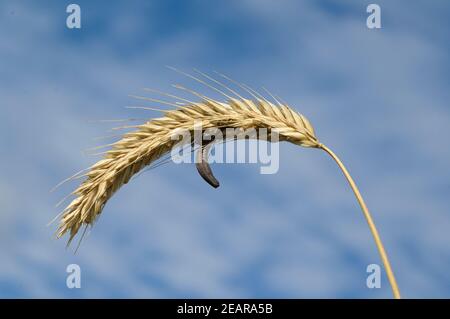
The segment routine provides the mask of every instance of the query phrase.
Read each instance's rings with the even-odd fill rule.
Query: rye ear
[[[77,197],[63,210],[57,234],[58,238],[70,233],[68,245],[82,226],[92,225],[101,213],[105,205],[115,192],[145,167],[156,161],[169,152],[176,142],[171,138],[176,131],[183,130],[192,133],[197,123],[201,122],[203,129],[222,129],[227,127],[247,129],[266,129],[270,132],[276,131],[281,139],[300,146],[324,150],[337,163],[353,191],[366,219],[385,268],[395,298],[400,298],[400,293],[386,253],[377,230],[366,205],[355,183],[340,159],[327,147],[318,141],[313,127],[307,118],[292,109],[284,103],[276,101],[276,105],[266,99],[260,94],[247,86],[220,74],[220,76],[237,85],[253,97],[252,100],[244,98],[219,81],[197,71],[202,76],[226,89],[230,94],[225,93],[204,80],[174,69],[214,90],[226,97],[225,103],[178,85],[174,87],[190,93],[201,100],[195,103],[169,94],[164,94],[180,101],[175,103],[142,97],[137,98],[176,107],[172,110],[163,111],[164,116],[149,121],[141,125],[126,127],[136,129],[127,133],[106,152],[104,158],[92,166],[87,173],[71,178],[87,177],[73,193]],[[214,188],[220,184],[213,176],[205,160],[204,149],[200,149],[201,161],[199,172]]]

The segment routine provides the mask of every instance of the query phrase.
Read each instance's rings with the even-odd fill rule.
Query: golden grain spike
[[[125,134],[122,139],[113,144],[102,160],[93,165],[85,176],[88,176],[73,193],[77,197],[63,210],[57,234],[57,238],[69,233],[69,244],[82,226],[92,225],[100,214],[106,203],[120,187],[127,183],[131,178],[145,167],[151,164],[168,153],[177,142],[171,138],[176,131],[181,130],[193,131],[197,122],[202,122],[202,129],[215,128],[223,129],[228,127],[257,130],[263,128],[271,132],[276,130],[281,141],[287,141],[301,146],[321,149],[328,153],[339,166],[350,185],[360,205],[368,224],[385,267],[388,278],[395,298],[400,298],[400,293],[386,253],[375,225],[360,193],[349,173],[336,155],[328,148],[319,142],[312,125],[303,115],[299,114],[283,103],[277,106],[263,98],[259,98],[256,92],[246,86],[238,84],[257,98],[253,100],[230,97],[223,92],[221,93],[230,99],[225,102],[220,102],[180,86],[175,86],[200,98],[201,102],[187,103],[182,106],[163,101],[167,105],[176,105],[177,109],[165,111],[163,117],[151,120],[144,124],[137,126],[129,126],[137,130]],[[211,185],[218,185],[210,170],[205,157],[204,149],[200,149],[202,162],[199,171]],[[202,80],[192,77],[199,82],[206,84]],[[149,99],[154,102],[159,100]]]

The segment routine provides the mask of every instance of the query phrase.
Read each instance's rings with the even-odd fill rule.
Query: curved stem
[[[396,281],[389,261],[385,250],[375,225],[367,207],[354,181],[345,167],[338,157],[328,148],[324,145],[320,143],[319,147],[329,154],[339,166],[342,172],[346,178],[352,189],[358,201],[366,219],[371,232],[375,241],[378,250],[385,268],[388,279],[392,289],[393,294],[395,299],[400,299],[400,292]]]

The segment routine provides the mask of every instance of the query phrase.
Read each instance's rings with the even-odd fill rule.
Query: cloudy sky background
[[[367,30],[366,23],[368,1],[129,1],[125,2],[77,1],[82,10],[82,29],[70,30],[65,27],[67,1],[7,1],[3,0],[0,11],[0,297],[120,297],[187,297],[386,298],[392,295],[385,276],[380,290],[366,288],[366,265],[380,262],[372,237],[352,193],[335,164],[324,153],[287,144],[280,145],[280,171],[274,175],[259,175],[259,165],[215,164],[213,168],[222,185],[216,191],[200,179],[193,165],[168,164],[146,172],[121,189],[110,202],[76,255],[65,249],[65,240],[54,240],[55,225],[45,226],[59,211],[53,206],[78,184],[73,182],[50,194],[49,190],[66,177],[94,163],[99,158],[83,154],[83,150],[104,143],[93,138],[110,134],[111,123],[96,123],[91,120],[155,116],[159,114],[123,108],[127,105],[144,104],[128,98],[128,94],[145,94],[140,88],[149,87],[174,93],[171,83],[183,83],[215,97],[215,94],[164,67],[169,64],[188,71],[195,67],[207,72],[218,70],[256,88],[267,87],[311,120],[320,139],[339,154],[358,183],[380,231],[404,297],[450,297],[450,196],[449,146],[450,120],[449,1],[376,1],[382,7],[382,30]],[[66,265],[77,262],[82,268],[82,289],[66,288]]]

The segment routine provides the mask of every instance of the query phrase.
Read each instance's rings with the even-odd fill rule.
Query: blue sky
[[[450,298],[450,215],[450,185],[448,137],[450,133],[449,84],[449,1],[377,1],[382,10],[382,30],[370,30],[365,26],[367,1],[289,1],[243,0],[239,1],[117,1],[112,4],[100,1],[76,1],[82,9],[82,29],[70,30],[65,27],[67,1],[2,1],[0,8],[0,149],[0,297],[114,298],[197,297],[376,298],[392,297],[385,277],[379,290],[365,287],[366,265],[380,262],[372,237],[356,202],[335,164],[324,153],[283,143],[280,148],[280,171],[273,175],[259,175],[259,165],[215,164],[213,168],[222,185],[216,191],[202,181],[192,165],[168,164],[142,174],[115,194],[76,255],[65,249],[65,241],[52,238],[56,226],[45,226],[59,211],[53,206],[77,185],[76,181],[50,193],[52,186],[99,159],[82,152],[100,143],[93,138],[110,134],[111,123],[96,123],[91,120],[155,116],[159,114],[123,108],[135,103],[128,94],[143,94],[140,88],[149,87],[173,93],[172,83],[181,83],[215,96],[212,92],[165,68],[169,64],[185,70],[221,71],[255,88],[267,87],[311,120],[320,139],[340,155],[359,185],[381,233],[404,297]],[[82,289],[71,290],[66,287],[66,265],[77,262],[82,270]]]

